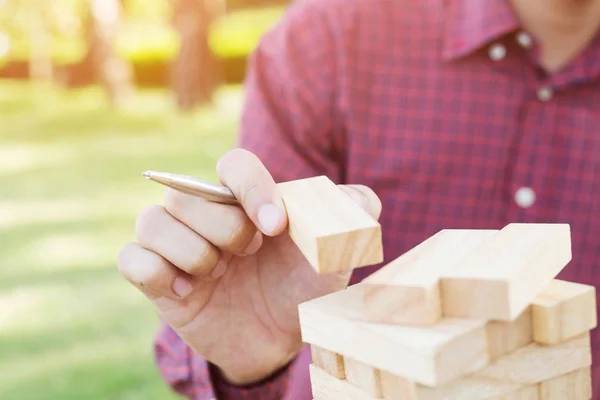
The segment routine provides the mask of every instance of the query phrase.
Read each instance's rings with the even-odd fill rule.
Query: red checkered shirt
[[[340,183],[364,184],[374,189],[381,199],[385,264],[443,228],[500,228],[511,222],[566,222],[572,226],[573,259],[558,278],[599,286],[600,280],[600,124],[600,36],[596,39],[562,71],[548,75],[536,62],[540,52],[537,41],[521,29],[506,0],[297,0],[291,5],[280,24],[266,34],[250,61],[239,145],[258,154],[278,182],[323,174]],[[289,368],[253,387],[240,388],[227,385],[200,356],[192,353],[166,325],[158,334],[156,348],[158,366],[168,384],[191,399],[312,399],[308,371],[310,357],[307,348]],[[600,400],[600,367],[593,363],[594,400]],[[600,335],[592,330],[593,360],[600,358]],[[353,282],[359,281],[379,266],[354,270]]]

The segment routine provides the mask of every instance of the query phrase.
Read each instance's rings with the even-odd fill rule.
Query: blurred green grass
[[[0,399],[72,399],[176,399],[158,375],[153,359],[152,342],[159,321],[150,304],[120,277],[116,268],[116,257],[121,246],[134,238],[135,215],[145,206],[162,201],[163,188],[141,178],[141,171],[151,169],[193,174],[211,180],[215,179],[214,166],[219,156],[234,144],[242,91],[238,86],[219,90],[216,106],[184,114],[176,112],[168,93],[159,91],[143,91],[121,111],[111,110],[101,90],[94,88],[66,91],[50,86],[0,81],[0,355]]]

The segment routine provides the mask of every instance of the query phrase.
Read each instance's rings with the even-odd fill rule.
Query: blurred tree
[[[122,7],[121,0],[89,0],[89,27],[88,36],[90,44],[89,53],[92,59],[96,75],[106,90],[112,104],[119,107],[132,93],[134,89],[132,82],[132,69],[130,64],[116,53],[114,46],[114,42],[122,21]]]
[[[50,17],[51,6],[50,2],[39,2],[35,0],[4,0],[0,5],[2,8],[2,26],[10,34],[14,32],[18,32],[17,36],[21,36],[21,40],[26,40],[28,44],[28,55],[29,75],[32,79],[41,80],[51,80],[53,75],[53,67],[51,50],[52,46],[51,24]]]
[[[220,81],[216,58],[209,46],[209,32],[211,24],[218,16],[224,12],[224,2],[220,0],[174,0],[173,24],[180,36],[180,49],[172,67],[172,87],[176,97],[179,108],[185,110],[211,102],[215,91]]]

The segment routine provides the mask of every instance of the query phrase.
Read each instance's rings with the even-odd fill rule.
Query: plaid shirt
[[[537,65],[538,42],[521,29],[506,0],[392,0],[296,0],[278,26],[266,35],[251,60],[247,83],[247,99],[241,126],[240,145],[258,154],[277,181],[325,174],[338,183],[359,183],[373,188],[382,199],[385,264],[443,228],[500,228],[511,222],[565,222],[572,225],[573,260],[558,277],[588,284],[600,285],[600,110],[600,37],[559,73],[547,74]],[[290,368],[252,388],[234,388],[225,384],[202,359],[191,352],[167,326],[159,332],[156,346],[158,366],[167,382],[176,390],[194,399],[312,399],[308,371],[309,353],[305,350]],[[594,362],[594,400],[600,400],[600,367]],[[600,336],[597,330],[592,331],[593,359],[600,359]],[[355,270],[353,281],[359,281],[379,266]]]

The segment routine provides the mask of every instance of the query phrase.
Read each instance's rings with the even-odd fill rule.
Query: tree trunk
[[[206,0],[175,0],[174,13],[174,25],[180,36],[180,51],[172,66],[172,87],[176,97],[178,107],[183,110],[187,110],[212,102],[214,93],[219,83],[218,71],[216,58],[209,48],[208,37],[209,29],[214,17],[213,13]]]
[[[90,46],[90,50],[96,74],[104,87],[112,104],[118,106],[127,100],[132,93],[134,89],[132,81],[132,69],[128,62],[117,55],[113,47],[113,42],[121,21],[121,14],[122,12],[120,0],[90,0],[91,31]]]
[[[47,29],[47,24],[44,18],[44,13],[42,8],[38,7],[33,7],[29,10],[31,14],[29,30],[30,49],[29,72],[30,77],[34,80],[51,81],[53,78],[53,66],[51,52],[52,39]]]

